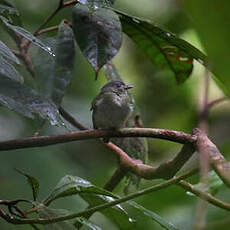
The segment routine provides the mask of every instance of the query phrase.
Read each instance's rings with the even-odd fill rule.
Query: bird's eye
[[[119,88],[121,87],[121,84],[117,84],[116,87]]]

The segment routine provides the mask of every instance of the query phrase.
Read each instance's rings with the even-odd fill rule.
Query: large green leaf
[[[123,32],[127,34],[147,56],[155,65],[161,68],[165,68],[173,72],[177,80],[177,82],[181,83],[185,81],[190,75],[192,71],[193,67],[193,59],[195,59],[201,63],[207,66],[207,57],[201,52],[193,46],[187,42],[179,38],[175,35],[156,26],[145,20],[129,16],[119,11],[116,12],[120,15],[120,19],[122,24]]]
[[[55,56],[52,51],[51,48],[46,46],[41,40],[37,38],[32,34],[30,32],[19,26],[12,25],[9,21],[9,20],[2,16],[0,16],[1,21],[5,24],[5,26],[12,30],[16,33],[20,34],[22,36],[27,39],[34,44],[38,46],[42,49],[49,53],[50,55]]]
[[[211,70],[215,73],[216,77],[221,82],[220,87],[226,94],[230,95],[230,70],[229,66],[230,52],[230,45],[229,47],[230,35],[229,25],[230,17],[229,11],[230,7],[230,2],[227,0],[222,0],[221,2],[215,1],[201,0],[203,1],[195,0],[188,0],[184,2],[185,7],[193,22],[203,45],[207,52],[208,56],[210,60],[210,64]]]
[[[91,206],[96,206],[114,200],[115,195],[101,188],[96,186],[85,180],[79,177],[68,175],[62,178],[58,184],[47,198],[42,202],[46,204],[50,204],[54,200],[63,197],[75,195],[79,195]],[[121,229],[129,229],[132,225],[132,221],[126,212],[120,205],[115,205],[117,206],[111,207],[101,211],[105,216],[112,220],[117,224],[118,224]]]
[[[89,182],[79,177],[75,176],[68,175],[64,177],[63,177],[51,193],[45,200],[44,203],[48,204],[54,200],[59,198],[69,196],[76,195],[82,193],[90,193],[97,194],[110,195],[111,197],[111,193],[105,190],[93,185]]]
[[[55,62],[54,69],[55,67],[54,75],[55,75],[53,88],[52,93],[52,98],[54,102],[58,105],[60,105],[66,89],[70,82],[72,78],[74,63],[75,52],[74,39],[73,33],[71,28],[66,23],[62,22],[59,26],[57,37],[57,43],[55,51],[56,56],[55,58]]]
[[[117,53],[120,48],[122,39],[121,29],[121,25],[118,17],[116,13],[109,9],[102,8],[92,11],[87,6],[78,4],[73,8],[73,29],[75,36],[77,42],[80,48],[84,55],[92,66],[97,74],[101,67],[113,58]]]
[[[74,63],[75,49],[74,42],[74,38],[72,30],[66,23],[62,22],[59,26],[58,33],[56,38],[52,38],[46,39],[43,43],[52,48],[55,52],[55,58],[47,54],[47,53],[40,49],[36,52],[33,59],[35,76],[35,80],[40,92],[48,98],[51,98],[56,105],[59,106],[63,98],[65,91],[69,84],[72,78]]]
[[[37,197],[39,190],[39,183],[37,179],[30,175],[26,173],[21,170],[17,169],[15,169],[17,172],[21,174],[27,178],[27,181],[32,190],[34,202],[37,198]]]
[[[41,218],[49,219],[50,218],[54,218],[70,214],[69,211],[62,209],[52,209],[47,207],[43,205],[39,205],[39,208],[37,209],[38,213]],[[44,229],[47,230],[76,230],[76,229],[73,224],[72,224],[68,221],[61,221],[63,222],[58,222],[44,225]]]
[[[57,108],[53,103],[39,95],[35,90],[24,84],[20,84],[20,83],[10,79],[6,77],[0,73],[0,104],[1,104],[25,116],[30,118],[34,118],[34,114],[38,114],[41,118],[46,119],[53,125],[63,125],[60,115]]]

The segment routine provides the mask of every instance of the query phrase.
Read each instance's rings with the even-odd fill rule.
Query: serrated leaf
[[[10,29],[19,34],[30,41],[34,44],[36,45],[50,54],[50,55],[54,56],[56,55],[52,52],[51,48],[46,46],[41,40],[37,38],[32,34],[30,32],[19,26],[12,25],[5,17],[1,16],[0,17],[0,18],[5,25],[6,26]]]
[[[132,229],[135,221],[134,219],[130,218],[128,214],[122,206],[118,204],[118,205],[113,206],[100,211],[105,216],[116,224],[121,230]],[[79,195],[91,206],[95,206],[110,202],[114,201],[116,199],[112,197],[104,195],[92,194],[83,193]]]
[[[76,195],[82,193],[102,194],[111,196],[111,193],[99,187],[95,186],[89,182],[79,177],[75,176],[67,175],[68,176],[63,177],[51,193],[45,200],[44,203],[48,204],[54,200],[59,198],[69,196]]]
[[[74,219],[76,220],[75,224],[74,224],[76,227],[77,229],[78,224],[83,225],[84,225],[86,229],[93,230],[101,230],[101,228],[97,226],[90,221],[85,218],[81,217],[79,218]]]
[[[15,169],[17,172],[21,174],[27,178],[27,181],[32,190],[33,197],[34,201],[36,201],[39,190],[39,183],[37,179],[32,176],[28,174],[27,174],[21,170],[17,169]]]
[[[95,11],[91,11],[87,6],[77,4],[73,10],[73,29],[75,36],[77,42],[80,48],[84,55],[92,66],[97,74],[101,67],[109,61],[116,55],[120,48],[122,39],[121,26],[118,15],[111,10],[103,8],[99,8]]]
[[[16,63],[16,64],[20,64],[20,61],[18,59],[10,49],[0,40],[0,54],[6,58]]]
[[[49,219],[50,218],[54,218],[70,214],[69,211],[62,209],[52,209],[47,207],[43,205],[39,205],[39,207],[37,210],[41,218]],[[76,230],[76,229],[73,224],[72,224],[68,221],[61,221],[63,222],[58,222],[44,225],[44,229],[47,230]]]
[[[22,78],[19,73],[15,68],[13,65],[12,65],[0,55],[0,74],[13,80],[15,80],[21,82],[22,80]]]
[[[63,125],[60,115],[57,108],[53,103],[39,95],[35,90],[24,84],[20,84],[20,83],[10,79],[1,74],[0,75],[0,104],[1,104],[25,116],[30,118],[34,118],[34,114],[38,114],[41,118],[46,119],[53,125]]]
[[[123,32],[127,34],[147,56],[155,65],[161,68],[165,68],[172,71],[176,78],[177,82],[181,83],[185,81],[190,75],[192,71],[193,67],[193,59],[195,59],[202,64],[206,66],[208,65],[207,61],[207,57],[201,52],[193,46],[184,40],[177,37],[173,34],[158,27],[152,24],[148,21],[134,17],[129,16],[119,11],[117,11],[120,16],[120,19],[122,24]]]
[[[169,230],[179,230],[179,228],[178,228],[171,223],[167,221],[160,216],[154,212],[147,209],[140,205],[135,202],[131,201],[126,202],[133,207],[137,209],[142,212],[145,216],[149,217],[156,222],[163,228]]]

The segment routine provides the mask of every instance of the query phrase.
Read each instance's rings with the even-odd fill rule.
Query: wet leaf
[[[34,118],[34,114],[38,114],[41,118],[49,120],[51,125],[63,125],[60,115],[57,108],[53,103],[39,95],[35,90],[24,84],[20,84],[20,83],[10,79],[1,74],[0,75],[0,104],[1,104],[25,116],[30,118]]]
[[[52,209],[47,207],[43,205],[39,205],[39,207],[37,210],[39,214],[40,218],[44,218],[46,219],[59,217],[70,214],[71,213],[67,210],[61,209]],[[63,222],[58,222],[44,225],[44,229],[47,230],[76,230],[76,229],[72,223],[68,221],[61,221]]]
[[[90,221],[85,218],[82,217],[74,219],[76,220],[74,225],[75,225],[77,228],[78,224],[86,226],[85,227],[85,229],[94,230],[101,230],[101,228],[97,226]]]
[[[50,55],[54,56],[56,55],[52,52],[51,48],[46,46],[41,40],[37,38],[32,34],[30,32],[19,26],[12,25],[5,17],[1,16],[0,17],[0,18],[5,25],[6,26],[10,29],[19,34],[30,41],[34,44],[38,46],[42,49],[49,53]]]
[[[22,79],[22,78],[19,73],[15,68],[13,65],[12,65],[6,60],[1,56],[0,57],[0,74],[4,75],[4,76],[9,78],[13,80],[20,81],[21,83]]]
[[[129,217],[128,213],[125,210],[120,204],[113,206],[100,211],[100,212],[117,225],[119,229],[123,230],[127,229],[131,229],[135,226],[134,225],[135,220]],[[83,193],[79,195],[91,206],[95,206],[110,202],[114,201],[116,199],[110,196],[94,194],[89,194]]]
[[[111,10],[103,8],[100,8],[92,12],[87,6],[81,5],[76,5],[73,10],[73,29],[75,36],[77,42],[80,48],[84,55],[92,66],[97,74],[101,67],[109,61],[116,55],[120,48],[122,39],[121,29],[121,25],[118,17],[116,13]]]
[[[74,65],[75,49],[74,42],[74,38],[72,30],[66,23],[62,22],[59,26],[58,33],[56,38],[50,38],[43,41],[43,43],[52,48],[55,52],[55,58],[49,55],[41,49],[38,49],[33,58],[34,69],[35,75],[35,80],[41,94],[50,99],[58,106],[60,105],[66,90],[72,78]]]
[[[10,60],[16,63],[16,64],[20,64],[20,61],[18,59],[10,49],[0,40],[0,54],[9,60]]]
[[[140,212],[141,210],[141,213],[150,218],[156,222],[163,228],[169,230],[179,230],[179,228],[178,228],[171,223],[167,221],[160,216],[154,212],[149,210],[150,209],[147,209],[140,205],[135,202],[131,201],[126,202],[133,207],[139,210]]]
[[[21,174],[27,178],[27,181],[32,190],[33,196],[34,201],[36,201],[39,190],[39,183],[37,179],[32,176],[27,174],[21,170],[17,169],[15,169],[17,172]]]
[[[182,39],[179,38],[173,34],[158,27],[152,24],[148,21],[133,17],[127,15],[121,12],[118,12],[122,24],[123,32],[127,34],[147,56],[154,64],[156,66],[170,70],[174,73],[175,76],[178,83],[183,83],[190,75],[192,71],[193,67],[193,59],[195,59],[202,64],[206,66],[208,65],[206,56],[192,45]]]
[[[54,84],[52,92],[52,98],[54,102],[58,105],[60,105],[66,89],[70,82],[72,78],[74,63],[75,51],[74,40],[74,36],[72,30],[66,23],[62,22],[59,26],[57,37],[57,43],[55,51],[56,55],[55,59]]]
[[[79,177],[75,176],[68,175],[64,177],[63,177],[57,185],[49,196],[45,199],[44,203],[48,204],[54,200],[59,198],[69,196],[76,195],[82,193],[102,194],[111,196],[111,193],[99,187],[93,185],[89,182]]]

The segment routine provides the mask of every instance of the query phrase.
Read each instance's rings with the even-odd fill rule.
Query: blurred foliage
[[[113,60],[124,81],[135,86],[132,92],[136,102],[141,112],[145,127],[166,128],[191,132],[192,128],[196,126],[200,107],[200,96],[204,90],[203,85],[204,68],[197,62],[195,62],[193,72],[189,79],[182,85],[177,85],[175,79],[170,72],[156,68],[125,34],[123,40],[121,48],[118,54]],[[112,174],[117,165],[117,159],[102,145],[98,141],[90,140],[47,147],[1,152],[0,182],[1,186],[0,195],[1,199],[15,199],[23,197],[32,200],[31,192],[22,176],[13,169],[17,168],[38,179],[40,183],[39,199],[44,198],[64,175],[74,175],[84,178],[96,185],[102,187]],[[160,27],[166,29],[193,44],[197,44],[211,57],[213,68],[220,73],[219,78],[229,83],[229,53],[228,43],[229,39],[228,20],[229,16],[228,12],[229,4],[226,0],[224,4],[190,0],[185,3],[185,10],[179,1],[163,0],[159,1],[145,0],[117,0],[113,7],[135,16],[151,20]],[[63,100],[63,107],[85,125],[92,128],[91,115],[89,109],[92,100],[106,80],[102,71],[99,73],[98,80],[94,82],[94,71],[81,53],[80,49],[76,46],[75,68],[72,80]],[[174,186],[136,199],[138,203],[176,225],[180,229],[192,229],[196,207],[197,199],[188,195],[180,188]],[[0,106],[0,136],[2,140],[31,136],[40,128],[40,122],[23,117]],[[58,4],[59,0],[50,0],[48,4],[41,0],[33,1],[22,0],[14,2],[20,14],[23,27],[33,33]],[[229,126],[229,102],[225,102],[212,109],[209,117],[210,135],[223,153],[228,153],[230,149]],[[177,144],[160,140],[150,139],[149,144],[149,164],[156,165],[174,156],[181,146]],[[207,221],[209,230],[222,229],[227,230],[229,225],[228,213],[215,207],[208,205]],[[87,206],[86,202],[78,197],[74,196],[66,199],[56,201],[50,208],[61,208],[74,211],[82,210]],[[160,229],[159,225],[145,217],[141,218],[137,212],[130,210],[129,214],[137,220],[136,229]],[[59,25],[63,18],[71,20],[72,7],[67,7],[57,14],[47,26]],[[91,219],[103,229],[119,229],[102,215],[94,214]],[[67,130],[62,127],[51,127],[46,123],[41,130],[39,135],[63,133]],[[13,41],[0,26],[1,41],[9,47],[15,48]],[[31,77],[22,65],[15,67],[29,85],[33,85]],[[211,81],[210,94],[210,99],[216,99],[224,94]],[[31,226],[13,226],[0,219],[0,229],[31,229]],[[216,196],[226,201],[229,196],[228,191],[223,185]],[[140,189],[153,185],[156,181],[141,181]],[[36,52],[36,48],[32,45],[28,51],[33,56]],[[124,182],[114,192],[122,194]],[[193,177],[191,182],[198,183],[197,178]],[[48,36],[55,36],[56,32],[50,32]],[[0,4],[6,1],[0,0]]]

